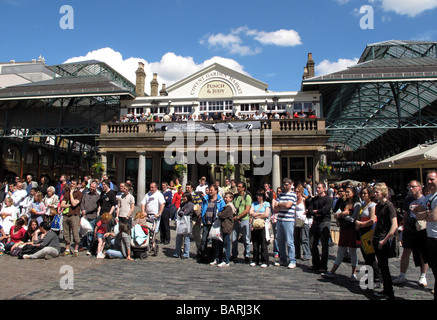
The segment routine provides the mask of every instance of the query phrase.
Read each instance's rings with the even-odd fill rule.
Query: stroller
[[[144,224],[139,225],[145,236],[145,240],[141,243],[138,243],[137,239],[141,239],[141,236],[136,234],[137,226],[132,229],[131,252],[132,252],[133,258],[137,258],[144,259],[148,257],[149,253],[153,252],[153,256],[157,256],[159,251],[159,246],[155,242],[155,238],[157,222],[157,219],[149,216]]]

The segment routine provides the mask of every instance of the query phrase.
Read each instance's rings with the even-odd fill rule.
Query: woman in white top
[[[309,231],[311,224],[312,219],[308,219],[306,215],[305,198],[303,197],[304,191],[303,185],[299,184],[295,189],[296,197],[297,195],[295,218],[295,228],[294,235],[295,247],[296,259],[309,260],[311,257],[311,253],[309,243]],[[301,256],[301,247],[303,252],[303,256]]]
[[[51,186],[47,188],[47,194],[44,198],[44,204],[46,211],[46,216],[51,217],[50,221],[53,219],[54,215],[58,214],[57,213],[57,209],[59,202],[59,198],[55,193],[55,187]]]
[[[360,192],[360,197],[362,201],[361,207],[358,218],[355,222],[355,227],[358,231],[361,244],[361,251],[366,265],[372,266],[374,271],[374,281],[379,281],[379,272],[374,249],[372,243],[373,232],[377,218],[375,212],[376,203],[374,201],[374,193],[372,187],[363,187]]]

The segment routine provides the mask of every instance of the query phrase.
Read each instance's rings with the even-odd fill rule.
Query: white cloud
[[[259,31],[255,29],[250,29],[246,25],[233,30],[228,34],[219,33],[217,34],[208,34],[199,42],[202,44],[207,44],[211,47],[226,49],[231,54],[238,54],[242,56],[261,54],[262,49],[256,46],[253,48],[249,45],[243,44],[243,41],[249,39],[248,41],[253,40],[257,41],[260,45],[273,45],[287,47],[297,46],[302,44],[301,39],[297,31],[293,30],[281,29],[273,32]]]
[[[360,58],[354,58],[352,59],[339,59],[336,61],[332,62],[326,59],[322,61],[318,64],[315,67],[315,71],[316,75],[324,75],[332,73],[346,69],[351,66],[356,65],[359,59]]]
[[[380,2],[382,7],[386,11],[393,11],[398,14],[402,15],[406,15],[411,17],[415,17],[425,11],[430,10],[437,8],[437,0],[378,0],[369,0],[369,2],[374,3]]]
[[[135,84],[136,78],[135,72],[138,67],[138,62],[143,62],[146,74],[146,84],[145,91],[150,95],[150,85],[146,85],[152,80],[153,73],[157,73],[157,78],[160,86],[165,83],[167,87],[176,82],[216,62],[222,65],[242,73],[247,74],[242,67],[237,61],[217,56],[198,64],[194,61],[192,57],[187,57],[179,56],[171,52],[164,54],[159,62],[149,62],[144,59],[132,57],[123,60],[122,54],[110,48],[102,48],[89,52],[83,56],[73,57],[65,61],[64,63],[78,62],[95,59],[104,62]]]
[[[280,46],[291,46],[291,47],[302,44],[301,39],[298,33],[294,30],[286,30],[282,29],[277,31],[271,32],[267,32],[261,31],[257,33],[254,39],[264,44],[270,44]]]

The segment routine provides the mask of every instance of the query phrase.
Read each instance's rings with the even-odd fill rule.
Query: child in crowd
[[[224,200],[226,204],[223,210],[218,213],[218,218],[221,219],[221,228],[223,239],[224,240],[219,242],[216,260],[220,259],[222,256],[222,262],[218,264],[218,267],[227,267],[229,266],[231,251],[231,234],[233,229],[234,223],[234,217],[237,211],[233,203],[234,195],[230,192],[226,192],[224,196]],[[224,248],[224,253],[222,252]]]
[[[104,256],[103,251],[105,245],[105,241],[104,236],[107,232],[108,226],[110,222],[112,219],[112,214],[108,212],[105,212],[101,217],[101,219],[96,225],[94,232],[94,238],[97,238],[98,240],[97,254],[97,258],[105,258],[105,254]]]

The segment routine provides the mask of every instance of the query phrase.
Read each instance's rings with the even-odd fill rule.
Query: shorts
[[[426,247],[427,237],[426,230],[416,231],[404,230],[402,233],[402,245],[404,249],[411,249],[413,253],[413,259],[416,267],[421,266],[421,261],[420,256],[424,260],[424,264],[428,262],[428,253]]]
[[[104,234],[97,232],[96,235],[97,235],[97,239],[103,239],[104,238]]]

